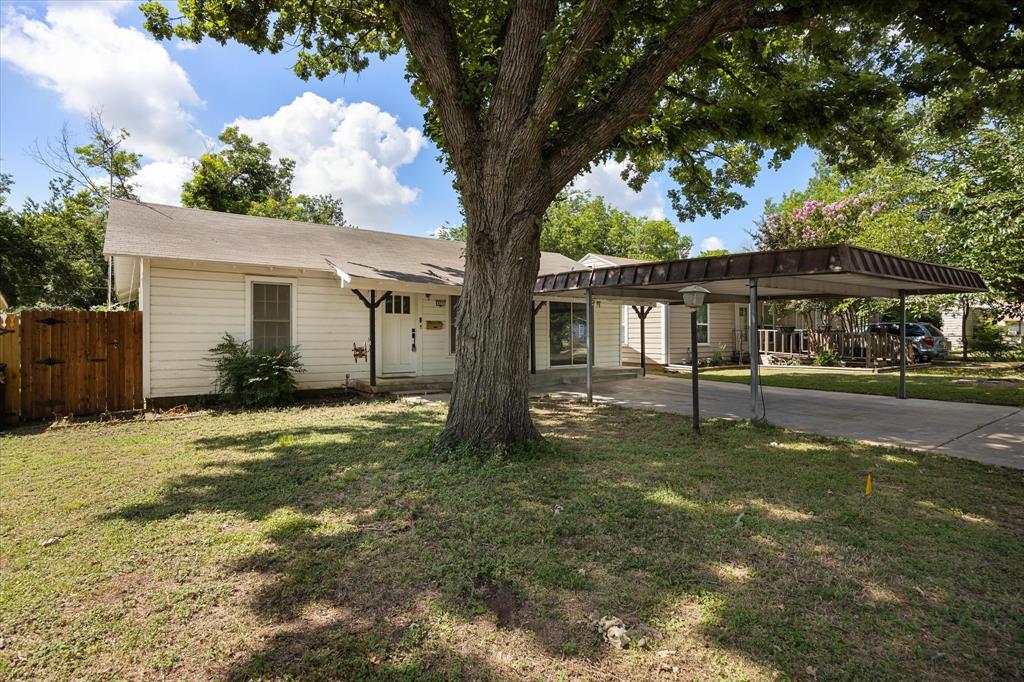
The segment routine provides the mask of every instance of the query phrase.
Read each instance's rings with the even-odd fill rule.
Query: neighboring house
[[[951,348],[963,349],[963,308],[958,306],[942,311],[941,329],[944,335],[950,343]],[[1024,320],[1012,317],[1003,317],[996,322],[1005,328],[1004,339],[1009,345],[1021,345],[1024,340]],[[971,306],[967,321],[967,337],[968,343],[973,337],[975,328],[987,311],[988,305]]]
[[[946,338],[950,349],[963,349],[963,311],[962,307],[958,307],[943,310],[941,320],[941,331]],[[976,306],[972,306],[968,314],[967,327],[967,337],[968,343],[973,336],[974,329],[978,322],[983,311]]]
[[[368,299],[393,293],[374,313],[377,338],[376,371],[379,377],[445,377],[453,373],[456,329],[451,321],[462,289],[464,243],[367,230],[319,225],[119,200],[111,202],[103,253],[112,258],[116,294],[120,301],[137,300],[143,313],[143,389],[146,399],[199,395],[211,392],[214,376],[206,356],[226,331],[260,349],[298,344],[306,371],[296,377],[301,389],[335,388],[370,378],[369,364],[360,351],[368,347],[370,312],[356,291]],[[585,305],[538,298],[545,302],[536,315],[536,362],[538,372],[586,364]],[[621,305],[595,301],[595,367],[614,368],[622,366],[619,340]],[[578,269],[580,264],[560,254],[542,253],[540,274]]]

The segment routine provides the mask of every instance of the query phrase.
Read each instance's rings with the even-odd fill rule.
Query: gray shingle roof
[[[425,284],[462,285],[464,243],[377,231],[330,226],[122,200],[111,201],[103,254],[218,262],[334,271],[334,265],[350,276]],[[545,252],[541,256],[540,275],[575,269],[577,263],[561,254]]]
[[[588,253],[587,255],[604,261],[611,265],[630,265],[648,262],[642,259],[629,258],[596,253]]]

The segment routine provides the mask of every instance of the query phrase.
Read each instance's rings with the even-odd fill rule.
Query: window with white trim
[[[697,338],[698,344],[705,344],[709,343],[709,304],[705,303],[697,310]]]
[[[630,306],[622,306],[621,321],[620,344],[626,346],[629,342],[629,328]]]
[[[267,352],[285,349],[292,345],[292,317],[291,284],[279,284],[259,282],[251,282],[252,322],[252,348],[254,352]]]

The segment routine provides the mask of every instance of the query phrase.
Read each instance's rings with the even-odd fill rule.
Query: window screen
[[[291,345],[291,285],[280,284],[252,283],[252,345],[254,352],[265,352],[285,349]]]

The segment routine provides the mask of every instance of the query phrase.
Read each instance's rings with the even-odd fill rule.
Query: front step
[[[585,368],[579,369],[574,367],[570,370],[552,370],[540,371],[531,377],[530,387],[532,391],[541,391],[568,385],[586,384],[586,373]],[[621,368],[593,368],[593,382],[600,382],[638,378],[642,375],[640,368],[625,367]]]

